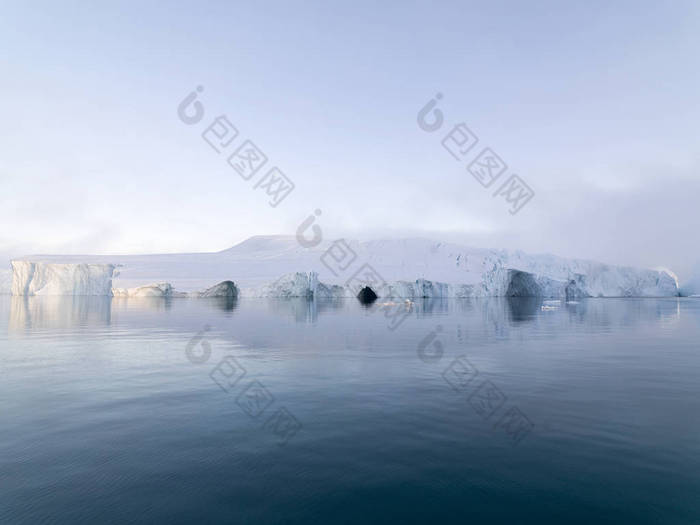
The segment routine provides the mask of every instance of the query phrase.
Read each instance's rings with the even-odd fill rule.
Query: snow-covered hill
[[[220,253],[102,256],[63,256],[41,255],[22,258],[32,262],[107,264],[118,265],[112,287],[128,289],[156,282],[167,282],[180,292],[195,292],[226,280],[234,281],[244,296],[297,295],[315,291],[319,295],[352,295],[361,278],[351,279],[358,270],[365,276],[372,271],[380,296],[417,297],[425,295],[474,296],[539,295],[552,297],[617,296],[677,296],[678,290],[676,279],[667,272],[614,266],[583,260],[567,259],[550,255],[529,255],[519,252],[470,248],[465,246],[422,239],[409,239],[338,243],[325,242],[311,249],[301,247],[294,236],[256,236]],[[0,286],[6,286],[7,279],[0,279]]]

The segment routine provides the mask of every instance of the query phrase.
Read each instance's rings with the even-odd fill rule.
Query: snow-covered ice
[[[333,244],[328,241],[310,249],[301,247],[294,236],[257,236],[226,250],[214,253],[102,256],[28,256],[22,264],[60,263],[67,267],[83,267],[83,272],[96,265],[107,268],[117,265],[119,272],[113,277],[114,295],[140,295],[201,296],[203,291],[222,281],[233,281],[241,297],[353,297],[357,287],[347,285],[351,278],[364,264],[370,265],[383,281],[375,290],[379,296],[412,299],[423,297],[471,297],[521,295],[533,295],[571,300],[588,297],[676,296],[679,284],[669,271],[614,266],[588,260],[568,259],[551,255],[531,255],[518,251],[482,249],[424,239],[405,239],[362,242],[348,241],[347,246],[354,255],[340,263],[323,254]],[[46,276],[37,290],[59,290],[63,293],[106,290],[105,281],[97,274],[94,282],[85,279],[82,274],[62,270]],[[18,290],[25,289],[29,267],[21,266]]]

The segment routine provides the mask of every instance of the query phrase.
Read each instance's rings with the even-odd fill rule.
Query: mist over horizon
[[[13,226],[0,233],[0,253],[7,255],[212,252],[226,249],[254,235],[291,234],[316,209],[325,239],[427,238],[483,248],[518,250],[646,268],[667,267],[686,281],[700,259],[700,214],[693,211],[700,196],[699,73],[687,64],[700,62],[700,6],[693,2],[597,4],[595,9],[544,2],[535,7],[499,4],[484,6],[448,2],[435,6],[417,4],[406,10],[372,6],[371,24],[349,6],[297,8],[276,2],[273,16],[251,6],[236,6],[235,15],[251,21],[231,32],[224,21],[233,9],[221,3],[194,17],[179,11],[128,3],[85,10],[75,6],[8,5],[0,27],[0,41],[11,54],[0,65],[3,76],[0,133],[5,145],[0,171],[6,189],[0,196],[0,221]],[[251,139],[296,186],[282,206],[270,207],[262,193],[239,176],[201,137],[206,126],[222,114],[238,129],[237,141]],[[494,150],[513,173],[524,178],[535,198],[514,216],[485,188],[440,143],[451,126],[464,122],[478,139],[473,155],[483,146]],[[196,87],[206,115],[198,127],[183,125],[176,113],[180,104]],[[426,132],[416,124],[417,115],[437,93],[445,124],[438,133]],[[254,28],[265,25],[265,37]]]

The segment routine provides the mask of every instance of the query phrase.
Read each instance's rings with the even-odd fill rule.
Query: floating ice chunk
[[[112,294],[116,297],[174,297],[174,291],[170,283],[163,282],[161,283],[155,283],[137,287],[127,289],[125,288],[115,288]],[[184,294],[177,294],[177,296],[184,296]]]
[[[203,298],[216,297],[237,298],[239,293],[238,288],[233,281],[227,280],[228,281],[223,281],[201,292],[195,293],[194,296]]]

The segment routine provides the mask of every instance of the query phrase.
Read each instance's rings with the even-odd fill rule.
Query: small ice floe
[[[404,301],[396,302],[392,301],[384,302],[380,303],[380,306],[390,306],[388,307],[394,306],[398,306],[403,305],[407,307],[408,308],[412,307],[414,303],[409,299],[405,299]]]
[[[541,308],[542,311],[548,311],[555,310],[559,309],[561,302],[560,300],[545,300],[542,305]]]
[[[557,299],[555,300],[542,301],[542,305],[540,308],[543,312],[547,312],[551,310],[558,310],[560,305],[561,305],[561,300]]]
[[[578,301],[567,301],[566,304],[569,305],[576,305],[581,303]]]

